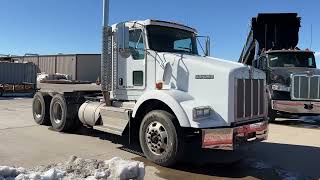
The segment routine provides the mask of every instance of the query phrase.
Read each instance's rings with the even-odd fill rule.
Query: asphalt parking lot
[[[0,165],[21,166],[29,168],[39,165],[43,165],[55,162],[59,162],[67,160],[69,156],[74,155],[85,158],[109,159],[116,156],[128,159],[143,161],[146,166],[146,175],[145,179],[284,179],[288,178],[299,179],[320,179],[320,122],[315,119],[303,122],[295,120],[282,119],[279,121],[270,125],[269,139],[265,142],[254,144],[247,150],[239,154],[244,157],[241,161],[233,164],[225,165],[210,162],[217,157],[216,152],[200,150],[189,155],[193,159],[198,159],[197,163],[191,162],[187,160],[171,168],[166,168],[160,167],[150,162],[140,155],[140,151],[138,147],[134,145],[127,145],[127,138],[113,135],[85,128],[82,128],[73,134],[58,133],[45,126],[39,126],[34,123],[31,111],[32,98],[4,97],[0,99]],[[195,154],[201,155],[198,158]]]

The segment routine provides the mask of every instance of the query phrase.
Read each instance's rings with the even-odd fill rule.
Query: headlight
[[[211,115],[211,107],[207,106],[202,106],[204,107],[197,107],[193,109],[193,118],[197,120],[210,117]]]
[[[290,92],[290,87],[284,86],[286,85],[278,84],[273,84],[272,86],[272,90],[281,91]]]

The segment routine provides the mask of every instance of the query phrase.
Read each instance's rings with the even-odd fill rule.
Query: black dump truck
[[[302,50],[297,47],[299,39],[299,32],[301,19],[297,13],[264,13],[252,18],[251,25],[251,30],[248,36],[247,40],[240,57],[239,62],[250,65],[262,70],[266,73],[267,81],[267,86],[266,90],[268,99],[268,112],[270,121],[274,121],[277,117],[297,115],[316,115],[320,114],[320,70],[316,69],[316,65],[314,53],[308,49]]]

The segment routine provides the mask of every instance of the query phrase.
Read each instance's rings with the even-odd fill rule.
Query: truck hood
[[[192,127],[197,127],[201,128],[208,127],[213,127],[226,126],[233,122],[235,117],[235,92],[237,79],[247,79],[251,78],[258,79],[265,79],[265,73],[257,69],[255,69],[243,64],[211,57],[204,57],[191,55],[161,52],[157,56],[157,61],[161,64],[162,67],[156,69],[157,81],[163,81],[165,89],[172,90],[178,90],[183,92],[189,96],[188,101],[180,102],[180,105],[185,109],[189,119],[193,119],[192,114],[192,108],[199,107],[209,106],[214,110],[213,120],[204,120],[200,122],[191,121]]]
[[[232,61],[222,59],[211,57],[205,57],[192,55],[175,53],[162,52],[157,54],[166,61],[167,60],[172,60],[176,61],[183,60],[184,62],[193,64],[195,63],[201,65],[199,64],[206,66],[213,66],[222,71],[231,71],[238,68],[242,68],[246,67],[247,68],[248,66],[244,64]]]
[[[270,79],[271,83],[280,83],[285,85],[290,86],[291,80],[290,81],[291,74],[309,74],[320,75],[320,69],[313,68],[299,67],[293,67],[287,68],[289,67],[284,68],[283,67],[279,68],[274,68],[270,69]]]

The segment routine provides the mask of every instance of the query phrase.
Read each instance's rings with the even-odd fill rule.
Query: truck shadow
[[[182,162],[172,167],[168,168],[159,166],[151,162],[144,157],[137,141],[130,144],[129,145],[128,136],[118,136],[92,129],[86,128],[82,128],[74,134],[95,137],[117,144],[122,144],[119,149],[138,155],[138,157],[132,159],[144,162],[147,168],[156,168],[156,175],[162,178],[167,179],[214,179],[237,178],[279,179],[283,179],[289,176],[292,176],[301,179],[309,178],[314,179],[320,177],[320,173],[317,165],[320,160],[320,148],[308,146],[282,144],[263,142],[254,144],[248,149],[234,153],[233,157],[243,157],[242,159],[233,163],[217,163],[217,158],[221,159],[230,155],[224,152],[223,153],[218,151],[201,149],[194,146],[186,147],[187,151]]]
[[[319,129],[320,129],[320,118],[318,117],[314,117],[310,118],[306,117],[307,118],[297,119],[293,119],[277,120],[274,122],[272,122],[273,124],[289,126],[304,128]]]
[[[4,95],[0,96],[0,100],[9,100],[24,99],[28,99],[33,98],[33,95],[35,94],[31,93],[22,93],[18,94],[18,93],[16,94],[13,93],[9,94],[2,94]]]
[[[75,132],[73,132],[74,134],[88,136],[99,138],[99,139],[109,141],[115,144],[119,144],[122,145],[119,149],[133,153],[137,155],[143,156],[142,150],[137,142],[137,139],[129,139],[129,138],[126,131],[123,136],[120,136],[108,133],[90,128],[85,127],[81,127]]]

